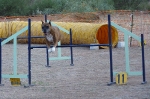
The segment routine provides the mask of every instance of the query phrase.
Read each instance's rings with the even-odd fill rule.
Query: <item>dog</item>
[[[61,41],[61,33],[58,27],[54,26],[51,25],[51,21],[47,22],[49,23],[45,22],[42,21],[42,26],[41,24],[42,31],[44,34],[46,40],[46,44],[48,49],[49,54],[51,52],[55,52],[55,49],[59,41]],[[52,48],[50,47],[53,43],[53,47]]]

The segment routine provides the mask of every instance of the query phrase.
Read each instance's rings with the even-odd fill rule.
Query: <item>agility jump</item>
[[[95,44],[91,45],[89,44],[85,44],[73,45],[72,42],[72,32],[70,28],[70,45],[66,45],[56,46],[59,47],[70,47],[71,59],[71,64],[69,65],[73,66],[74,65],[73,62],[73,49],[71,48],[76,47],[82,47],[97,46],[108,46],[109,47],[110,59],[110,71],[111,75],[110,73],[111,82],[109,83],[114,83],[113,80],[113,74],[112,59],[112,48],[111,35],[111,31],[110,27],[112,26],[108,25],[109,27],[108,26],[109,30],[108,34],[109,36],[108,35],[109,39],[109,44]],[[30,71],[31,67],[31,49],[36,48],[48,48],[45,46],[31,46],[31,30],[29,27],[28,34],[29,32],[28,37],[28,51],[29,53],[28,54],[29,57],[28,60],[29,58],[28,63],[29,61],[28,65]],[[46,18],[48,17],[45,17],[45,22],[47,22]],[[31,23],[31,21],[29,18],[29,23]],[[31,83],[31,81],[29,81],[29,86]],[[110,18],[110,15],[107,17]],[[47,54],[48,56],[48,53]],[[30,73],[31,75],[31,72]]]
[[[138,36],[132,33],[124,28],[122,28],[122,27],[118,25],[113,22],[111,22],[112,27],[113,26],[124,33],[125,47],[125,63],[126,67],[125,67],[127,74],[132,76],[133,75],[134,76],[139,75],[143,75],[143,80],[142,84],[145,84],[146,83],[145,70],[145,63],[144,48],[144,36],[142,33],[140,38],[139,36]],[[142,56],[142,61],[141,59],[142,63],[142,71],[132,71],[130,70],[129,57],[129,51],[128,42],[128,38],[129,36],[135,39],[141,43],[141,49],[142,47],[141,51],[142,55],[141,58]],[[114,72],[113,75],[116,75],[116,72]]]
[[[71,65],[73,65],[73,52],[72,48],[75,47],[80,47],[95,46],[107,46],[109,47],[110,57],[110,83],[108,85],[114,84],[115,82],[113,80],[113,76],[114,72],[113,71],[112,56],[112,49],[111,34],[111,28],[110,30],[111,24],[110,19],[110,15],[108,15],[108,27],[109,31],[108,29],[109,33],[108,31],[109,39],[109,44],[97,44],[93,45],[85,44],[76,45],[72,45],[72,33],[70,28],[70,45],[66,45],[56,46],[59,47],[70,47],[71,53]],[[32,39],[31,34],[31,19],[29,19],[28,22],[28,27],[25,27],[21,32],[26,30],[27,28],[28,32],[28,73],[25,78],[28,78],[28,84],[29,86],[32,85],[31,82],[31,49],[36,48],[48,48],[45,46],[31,46],[31,37]],[[144,61],[143,63],[143,82],[146,82],[145,75],[145,70]],[[1,83],[1,79],[3,78],[2,76],[2,72],[0,72],[0,85]],[[21,34],[19,31],[19,34],[15,36],[15,39],[17,39],[17,36]],[[1,67],[3,66],[0,66],[0,71],[2,71]],[[144,56],[144,51],[141,53],[143,53],[142,56]],[[141,46],[142,44],[142,39],[141,41]],[[17,41],[15,40],[14,40],[15,42]],[[143,49],[145,48],[143,47],[142,47]]]

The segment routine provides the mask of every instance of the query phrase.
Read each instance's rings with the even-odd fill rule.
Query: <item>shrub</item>
[[[1,4],[0,2],[0,9],[1,7],[0,12],[1,12],[0,15],[3,16],[18,15],[20,15],[24,13],[23,10],[24,12],[24,6],[26,6],[26,5],[29,0],[0,0]]]
[[[70,12],[72,13],[75,12],[89,12],[105,10],[115,10],[113,9],[120,10],[150,10],[150,7],[149,0],[0,0],[0,15],[3,16],[21,15],[46,14],[67,13]]]
[[[145,5],[139,6],[144,3],[145,4],[149,3],[148,2],[148,0],[113,0],[114,2],[114,6],[116,10],[121,10],[119,9],[124,10],[143,10],[144,6]]]

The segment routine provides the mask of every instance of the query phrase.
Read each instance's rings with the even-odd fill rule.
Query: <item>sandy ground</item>
[[[91,50],[90,51],[89,47],[77,47],[73,48],[74,62],[74,66],[70,66],[70,60],[50,61],[51,68],[45,67],[46,61],[46,56],[45,49],[32,49],[32,55],[31,59],[32,69],[32,84],[36,85],[28,88],[24,88],[24,84],[25,85],[29,84],[27,79],[21,79],[22,86],[11,86],[9,79],[3,78],[2,83],[6,85],[0,87],[0,99],[150,99],[150,65],[149,67],[150,61],[149,62],[150,54],[150,46],[145,46],[145,54],[146,76],[147,84],[141,85],[142,80],[142,76],[129,76],[128,80],[127,85],[118,85],[114,84],[110,86],[106,84],[110,82],[109,59],[109,49]],[[12,67],[13,55],[12,51],[13,49],[12,44],[7,44],[2,47],[2,58],[3,74],[12,74]],[[18,74],[27,74],[28,64],[28,48],[27,44],[18,44]],[[130,59],[131,71],[141,71],[142,64],[141,59],[141,47],[130,47]],[[114,71],[121,72],[119,71],[125,71],[124,48],[113,48],[113,61]],[[70,48],[62,48],[62,56],[70,56]],[[49,54],[52,57],[57,56],[57,52]],[[42,45],[34,45],[37,46],[44,46]],[[115,76],[114,79],[115,82]]]

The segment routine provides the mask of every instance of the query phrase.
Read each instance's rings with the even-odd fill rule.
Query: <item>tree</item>
[[[135,10],[139,9],[140,4],[144,2],[148,2],[148,0],[113,0],[115,9],[118,10]]]
[[[28,1],[30,0],[0,0],[1,4],[0,2],[0,9],[1,7],[0,12],[1,12],[0,15],[4,16],[8,15],[6,16],[14,15],[18,15],[22,13],[23,13],[24,6],[26,6],[27,2]]]

